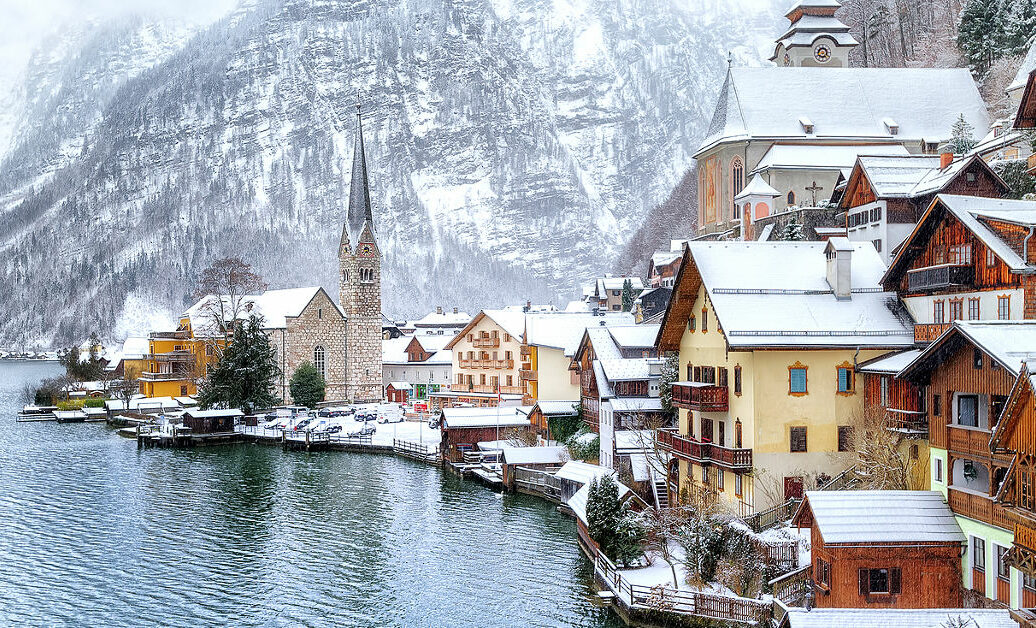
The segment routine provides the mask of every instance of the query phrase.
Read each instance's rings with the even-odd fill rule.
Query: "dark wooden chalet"
[[[990,443],[994,453],[1012,455],[1012,461],[1005,479],[994,500],[1014,525],[1013,543],[1006,556],[1005,563],[1021,572],[1022,584],[1019,600],[1019,610],[1012,613],[1018,623],[1028,628],[1036,627],[1036,487],[1036,402],[1036,388],[1028,365],[1023,365]]]
[[[1020,105],[1015,117],[1014,128],[1019,129],[1031,129],[1036,128],[1036,70],[1033,70],[1029,75],[1022,97]]]
[[[477,450],[478,443],[482,442],[504,440],[514,436],[516,432],[529,431],[531,422],[519,407],[486,407],[484,408],[443,408],[440,415],[441,439],[441,448],[444,462],[460,462],[465,452]]]
[[[192,410],[185,412],[182,416],[183,425],[191,430],[192,434],[230,433],[234,431],[235,422],[244,416],[242,411],[236,409],[230,410]]]
[[[796,527],[811,529],[811,568],[816,608],[944,608],[961,606],[962,593],[959,557],[966,538],[940,493],[932,491],[809,491],[792,521]]]
[[[915,320],[915,341],[922,345],[932,342],[956,320],[1009,320],[1036,318],[1036,244],[1028,238],[1036,229],[1036,202],[939,194],[935,199],[902,246],[882,280],[884,289],[897,292]]]
[[[386,400],[392,403],[406,403],[412,393],[412,386],[406,382],[391,382],[386,388]]]
[[[923,391],[918,385],[911,381],[896,376],[920,354],[919,350],[909,350],[884,356],[861,363],[857,369],[863,380],[865,410],[869,412],[879,412],[886,416],[888,428],[911,438],[926,438],[928,434],[928,422]]]

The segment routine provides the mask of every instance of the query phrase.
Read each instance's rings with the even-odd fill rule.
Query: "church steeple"
[[[774,55],[769,59],[779,66],[790,67],[848,67],[849,53],[858,43],[849,32],[850,28],[839,20],[835,15],[841,5],[838,0],[798,0],[785,15],[791,23],[789,29],[777,40]]]
[[[341,245],[347,248],[351,245],[355,246],[358,242],[365,224],[369,224],[372,234],[374,230],[374,223],[371,206],[364,143],[362,131],[362,121],[361,106],[358,102],[356,106],[357,112],[357,127],[354,145],[354,152],[350,185],[349,200],[346,221],[343,231]]]

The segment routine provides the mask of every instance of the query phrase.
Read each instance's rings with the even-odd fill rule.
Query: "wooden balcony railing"
[[[1036,553],[1036,531],[1027,525],[1016,523],[1014,530],[1014,544],[1019,546],[1033,553]]]
[[[887,408],[886,411],[888,429],[895,431],[913,435],[922,435],[928,433],[928,420],[927,413],[922,411],[912,411]]]
[[[190,332],[185,330],[178,330],[176,331],[159,331],[150,333],[150,338],[155,339],[190,339]]]
[[[532,352],[532,347],[528,345],[522,345],[520,348],[520,355],[523,360],[527,359],[531,356]]]
[[[459,368],[482,369],[498,369],[509,370],[514,368],[514,363],[513,359],[500,359],[496,360],[490,359],[471,359],[460,358],[458,362]]]
[[[498,348],[500,345],[500,337],[476,337],[472,343],[475,348]]]
[[[950,323],[934,323],[930,324],[914,324],[914,339],[915,343],[929,343],[933,342],[943,333],[952,326]]]
[[[975,492],[958,489],[951,486],[948,489],[948,502],[951,510],[956,514],[967,517],[1007,530],[1014,530],[1019,517],[1000,504],[995,502],[992,497]]]
[[[451,392],[458,393],[487,393],[496,394],[498,391],[503,394],[524,394],[523,388],[519,386],[499,386],[475,384],[471,385],[463,384],[452,384],[450,388]]]
[[[970,264],[958,263],[950,263],[909,270],[907,274],[908,280],[908,290],[929,290],[943,288],[958,285],[968,285],[972,283],[974,278],[974,269]]]
[[[191,379],[189,375],[182,373],[174,372],[170,373],[150,372],[142,372],[139,378],[144,381],[169,381],[186,380]]]
[[[987,459],[991,457],[989,442],[991,435],[990,431],[977,428],[971,428],[952,424],[947,426],[948,442],[948,450],[956,454],[963,454]]]
[[[686,460],[702,464],[714,464],[732,470],[750,470],[752,466],[752,450],[745,448],[729,448],[706,442],[702,442],[690,437],[679,435],[675,429],[661,429],[656,432],[659,446]]]
[[[728,388],[713,385],[683,382],[685,383],[673,383],[672,388],[673,405],[680,408],[708,412],[726,412],[729,406],[728,401]]]
[[[193,362],[195,355],[193,352],[184,350],[185,351],[175,351],[153,354],[147,354],[144,359],[160,362]]]
[[[529,369],[523,369],[519,371],[519,376],[521,380],[530,381],[537,381],[538,376],[537,371]]]

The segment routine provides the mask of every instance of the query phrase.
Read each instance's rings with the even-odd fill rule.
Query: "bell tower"
[[[357,122],[348,207],[339,247],[339,263],[340,303],[346,315],[346,379],[345,392],[347,399],[354,401],[380,401],[383,397],[382,379],[381,326],[381,257],[376,238],[371,205],[362,128],[361,108],[357,103]]]
[[[774,55],[769,59],[782,67],[849,67],[849,53],[858,43],[849,31],[851,29],[834,15],[841,4],[836,0],[798,0],[786,14],[791,23],[789,29],[777,40]]]

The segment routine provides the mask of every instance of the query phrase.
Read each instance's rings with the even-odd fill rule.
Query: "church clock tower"
[[[834,16],[841,4],[836,0],[798,0],[786,14],[791,23],[789,28],[776,43],[775,54],[769,59],[782,67],[849,67],[849,53],[858,43],[850,33],[850,28]]]
[[[353,401],[380,401],[383,397],[382,381],[381,288],[381,255],[377,244],[371,205],[362,129],[361,107],[357,104],[357,125],[347,214],[341,237],[339,251],[340,275],[340,303],[346,315],[346,398]]]

